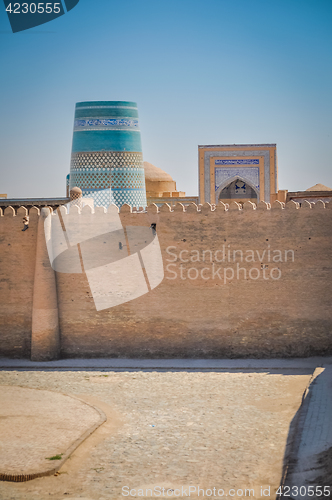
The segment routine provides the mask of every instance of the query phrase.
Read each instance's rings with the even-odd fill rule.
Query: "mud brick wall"
[[[292,201],[285,206],[277,201],[270,207],[262,201],[256,209],[248,201],[242,209],[233,202],[229,208],[220,203],[214,211],[207,203],[198,211],[195,205],[185,208],[179,203],[172,212],[167,204],[159,209],[152,204],[145,213],[132,213],[128,206],[123,206],[120,215],[123,226],[148,226],[155,222],[163,259],[165,276],[160,285],[135,300],[104,310],[96,311],[86,274],[72,274],[56,273],[56,282],[61,341],[61,357],[291,357],[332,354],[332,211],[328,204],[319,203],[298,205]],[[35,251],[35,239],[33,225],[25,233],[21,233],[21,218],[5,215],[0,220],[2,228],[1,258],[1,325],[5,318],[5,328],[1,327],[1,355],[18,355],[29,358],[29,334]],[[20,342],[25,346],[21,351],[13,347]],[[10,241],[13,248],[9,251],[6,247]]]
[[[32,307],[36,252],[37,229],[39,214],[39,209],[31,208],[29,212],[30,220],[29,229],[23,232],[23,217],[28,214],[27,208],[21,207],[15,212],[12,207],[7,207],[4,212],[0,211],[0,332],[0,355],[11,357],[30,357],[32,316]]]

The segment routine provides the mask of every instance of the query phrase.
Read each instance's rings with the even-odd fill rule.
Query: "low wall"
[[[135,299],[108,309],[97,311],[85,273],[75,274],[56,273],[56,291],[59,319],[62,357],[290,357],[332,354],[332,210],[325,203],[303,204],[301,208],[292,201],[285,206],[276,201],[271,208],[262,201],[256,209],[248,202],[242,209],[234,203],[228,209],[220,203],[215,211],[206,203],[199,212],[194,204],[185,208],[179,203],[172,212],[167,204],[159,209],[151,204],[146,213],[131,213],[129,206],[123,206],[119,215],[123,226],[147,226],[155,223],[164,265],[164,278],[160,284],[147,293]],[[0,356],[31,357],[31,322],[36,252],[38,214],[34,208],[30,210],[30,229],[21,232],[23,208],[15,217],[8,207],[0,220],[1,298],[0,311],[1,335]]]

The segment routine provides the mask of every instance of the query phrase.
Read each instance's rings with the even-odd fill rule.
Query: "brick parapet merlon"
[[[286,203],[286,204],[277,200],[271,204],[262,201],[257,205],[249,201],[246,202],[242,205],[234,201],[229,204],[220,202],[216,205],[205,203],[202,205],[197,205],[193,203],[186,205],[179,203],[172,207],[166,203],[159,207],[154,204],[149,205],[146,210],[133,208],[129,205],[125,204],[119,209],[114,205],[110,205],[107,210],[103,207],[96,207],[93,209],[87,205],[82,209],[74,205],[68,209],[64,206],[59,207],[60,212],[64,214],[75,211],[77,213],[98,213],[100,214],[113,212],[118,213],[122,216],[127,216],[140,217],[145,214],[152,215],[172,214],[173,219],[180,215],[189,214],[206,215],[212,214],[215,215],[226,216],[231,213],[239,213],[244,214],[252,212],[252,213],[289,212],[296,212],[303,215],[307,214],[310,210],[319,211],[331,210],[332,203],[324,202],[320,200],[314,203],[307,200],[299,203],[292,200]],[[40,215],[40,210],[36,207],[29,208],[22,206],[15,210],[12,206],[8,206],[3,211],[0,207],[0,221],[6,218],[23,217],[27,215],[32,216]],[[47,207],[51,214],[55,215],[56,211],[53,211],[52,207]]]

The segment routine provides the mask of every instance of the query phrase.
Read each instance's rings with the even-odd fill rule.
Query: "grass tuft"
[[[63,452],[62,454],[58,454],[51,457],[47,457],[48,460],[61,460],[62,458]]]

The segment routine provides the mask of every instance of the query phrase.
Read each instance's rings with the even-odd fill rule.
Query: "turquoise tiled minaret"
[[[95,206],[107,206],[113,202],[119,207],[126,203],[137,207],[146,206],[146,194],[140,131],[139,129],[137,103],[124,101],[94,101],[76,103],[70,174],[70,189],[75,186],[80,187],[84,197],[93,198]]]

